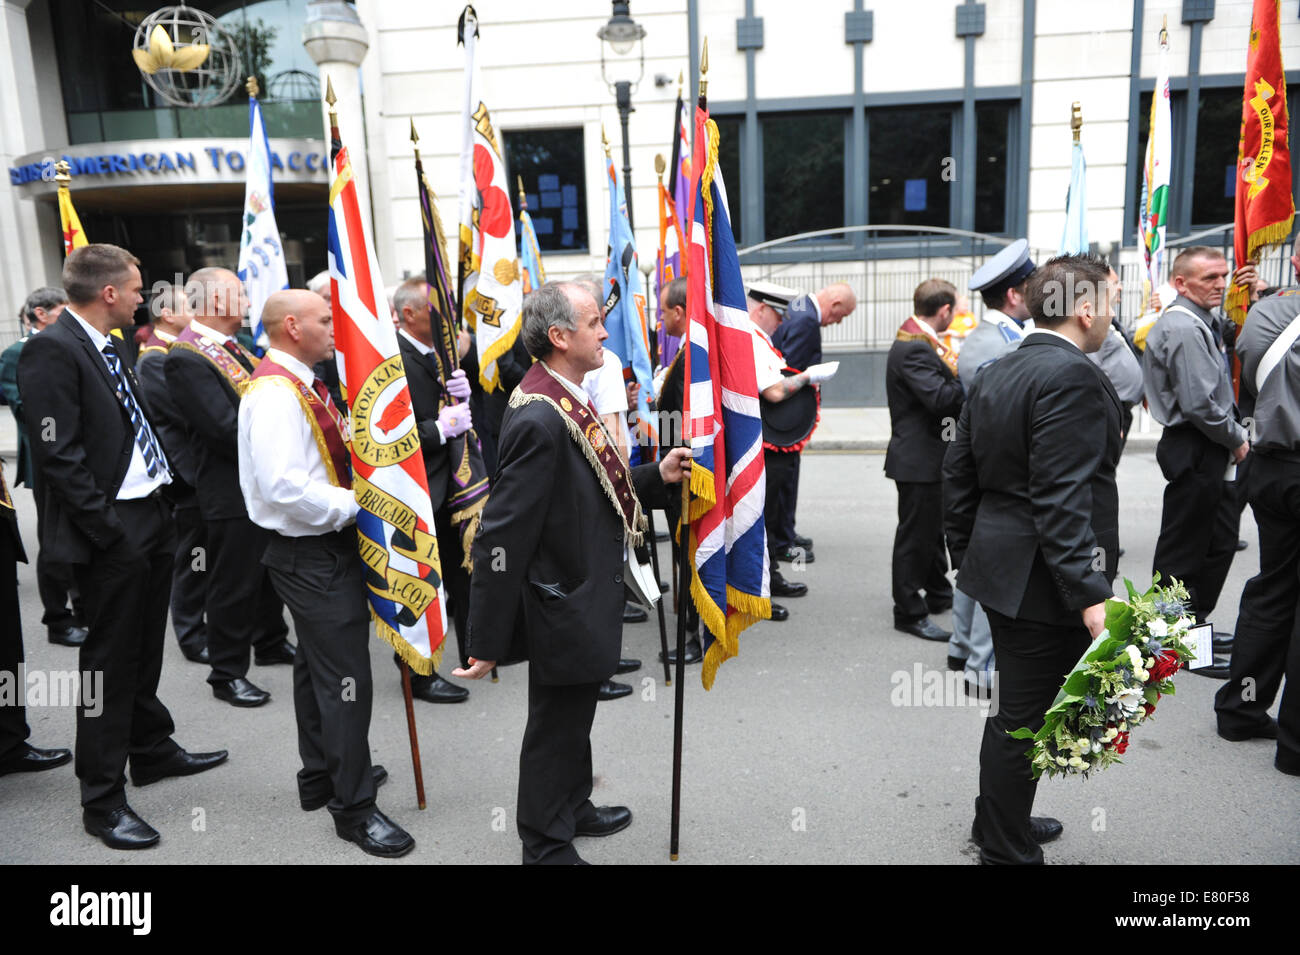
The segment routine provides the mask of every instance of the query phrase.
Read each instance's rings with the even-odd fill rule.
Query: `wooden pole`
[[[403,662],[401,665],[403,694],[410,741],[418,807],[421,811],[426,808],[426,800],[423,782],[418,740],[415,719],[410,675],[412,670]]]

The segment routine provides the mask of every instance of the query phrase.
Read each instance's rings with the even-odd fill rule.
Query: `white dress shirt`
[[[583,377],[582,388],[584,401],[589,400],[600,416],[614,414],[618,416],[622,438],[627,447],[631,448],[630,431],[627,424],[626,413],[629,409],[625,382],[621,360],[610,348],[603,348],[603,366],[588,373]]]
[[[203,338],[207,339],[215,344],[223,346],[225,342],[234,340],[233,336],[221,333],[192,318],[190,326],[194,333]]]
[[[326,465],[308,420],[293,389],[283,384],[268,384],[250,389],[241,400],[238,419],[238,448],[240,484],[250,520],[257,525],[287,537],[319,535],[343,529],[355,521],[358,507],[353,490],[330,485]],[[285,368],[311,387],[316,377],[310,367],[286,353],[272,347],[266,357]]]
[[[116,498],[118,500],[135,500],[147,497],[160,487],[171,483],[171,477],[165,458],[159,462],[158,473],[153,477],[149,476],[140,444],[133,433],[131,460]],[[65,309],[82,327],[109,371],[110,377],[114,377],[112,367],[102,351],[111,340],[87,322],[69,306]],[[119,355],[119,362],[127,379],[125,387],[130,390],[139,406],[139,395],[132,390],[124,362]],[[156,446],[162,450],[163,444],[154,431]],[[148,420],[144,418],[141,425],[152,430]]]

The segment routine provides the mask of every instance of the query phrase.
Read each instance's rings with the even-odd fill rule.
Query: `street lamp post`
[[[601,42],[601,64],[602,78],[615,97],[622,133],[623,170],[625,197],[630,227],[634,227],[632,205],[630,150],[628,127],[630,114],[633,110],[631,98],[644,74],[644,28],[630,17],[628,0],[612,0],[613,13],[609,21],[597,31],[597,35]],[[608,45],[617,62],[627,55],[638,44],[640,45],[639,68],[636,80],[620,79],[611,82],[606,70],[605,46]]]

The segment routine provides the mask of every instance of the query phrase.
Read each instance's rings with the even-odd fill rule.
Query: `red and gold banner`
[[[1294,216],[1285,75],[1281,55],[1279,29],[1279,0],[1255,0],[1249,39],[1237,173],[1235,205],[1235,268],[1256,260],[1259,249],[1283,241],[1291,231]],[[1240,326],[1249,306],[1249,289],[1233,284],[1225,303],[1228,312]]]

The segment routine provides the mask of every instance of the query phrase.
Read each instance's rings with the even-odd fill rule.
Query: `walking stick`
[[[426,801],[423,782],[418,740],[415,719],[409,666],[401,666],[403,692],[411,749],[414,774],[417,796],[418,808],[423,811],[426,807]]]

